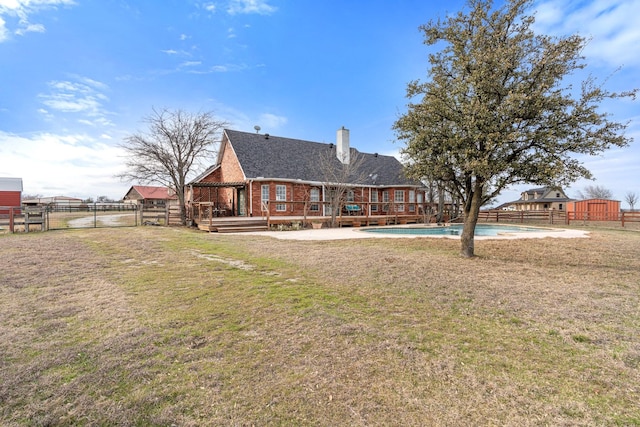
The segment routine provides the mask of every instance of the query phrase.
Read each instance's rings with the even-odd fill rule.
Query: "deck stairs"
[[[210,223],[206,222],[198,224],[198,228],[205,231],[223,233],[253,232],[254,231],[268,231],[268,224],[266,219],[238,218],[232,219],[228,218],[226,219],[214,220]]]

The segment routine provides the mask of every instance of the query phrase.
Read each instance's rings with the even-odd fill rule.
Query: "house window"
[[[347,193],[347,202],[352,203],[355,201],[355,195],[353,190],[348,190]]]
[[[378,197],[378,192],[377,190],[373,190],[372,192],[371,190],[371,203],[372,203],[371,207],[371,211],[373,212],[377,212],[378,210],[378,206],[377,204],[379,200]]]
[[[396,210],[401,212],[405,210],[404,209],[405,194],[404,190],[395,190],[394,193],[394,201],[396,204]]]
[[[286,186],[284,185],[276,185],[276,201],[286,201]],[[286,211],[286,204],[285,204],[279,203],[281,204],[276,204],[276,211],[280,211],[281,212]]]
[[[319,188],[310,188],[310,201],[312,202],[319,202],[320,200],[320,192]],[[314,204],[312,203],[310,206],[310,211],[315,211],[315,212],[319,211],[319,204]]]
[[[388,212],[389,211],[389,207],[388,203],[390,202],[389,192],[388,190],[384,190],[382,193],[382,201],[384,204],[382,208],[382,209],[384,212]]]
[[[415,212],[416,208],[415,209],[416,194],[415,190],[409,190],[409,197],[408,202],[410,203],[409,207],[409,211],[411,212]]]
[[[559,210],[563,210],[563,205],[561,202],[559,205]]]
[[[556,197],[559,198],[560,198],[560,193],[558,193],[560,192],[556,193]]]
[[[268,210],[269,192],[269,186],[268,184],[264,184],[262,185],[261,186],[261,210],[266,211],[264,210]]]

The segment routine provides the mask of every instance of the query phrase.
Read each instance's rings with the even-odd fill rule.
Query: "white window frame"
[[[379,195],[377,190],[372,190],[371,193],[371,210],[372,212],[376,212],[378,211],[378,207]]]
[[[405,210],[404,204],[405,200],[405,191],[403,190],[394,190],[394,202],[397,211],[402,212]]]
[[[286,185],[281,184],[277,184],[276,187],[276,201],[286,201],[287,196]],[[278,204],[277,202],[276,207],[276,211],[281,212],[285,212],[286,210],[286,204],[281,204],[283,203]]]
[[[262,210],[269,209],[269,184],[262,184],[260,187],[260,209]]]
[[[310,188],[309,198],[310,202],[319,202],[320,200],[320,189],[316,187],[311,187],[313,188]],[[317,203],[311,203],[310,206],[310,211],[316,212],[319,211],[319,204]]]

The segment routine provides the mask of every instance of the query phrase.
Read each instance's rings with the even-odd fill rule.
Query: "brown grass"
[[[466,260],[458,256],[460,242],[436,239],[374,239],[326,242],[286,241],[242,235],[216,235],[180,229],[139,227],[124,229],[99,229],[0,236],[0,425],[466,425],[640,425],[640,311],[640,232],[592,229],[591,239],[476,241],[477,258]]]

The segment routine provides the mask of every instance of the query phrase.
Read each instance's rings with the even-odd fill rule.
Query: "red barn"
[[[620,201],[605,199],[585,199],[571,202],[567,204],[567,213],[571,215],[571,219],[599,220],[602,221],[616,221],[620,219]]]
[[[21,194],[23,190],[22,179],[20,178],[10,178],[0,177],[0,214],[9,214],[9,207],[19,208],[21,205]],[[16,209],[16,214],[20,210]]]

